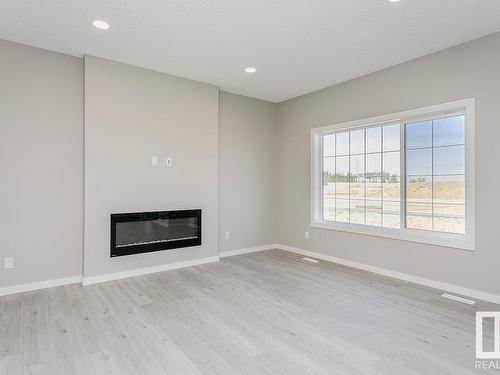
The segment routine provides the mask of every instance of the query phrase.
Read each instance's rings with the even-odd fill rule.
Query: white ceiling
[[[403,0],[393,4],[385,0],[0,0],[0,38],[74,55],[90,54],[216,85],[224,90],[275,102],[281,101],[495,32],[500,30],[500,0]],[[113,26],[109,31],[96,30],[90,23],[95,18],[107,19]],[[242,72],[246,66],[255,66],[258,70],[253,76]]]

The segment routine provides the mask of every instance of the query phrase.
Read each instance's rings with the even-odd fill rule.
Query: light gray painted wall
[[[15,259],[15,269],[5,270],[2,263],[0,269],[0,288],[43,280],[82,275],[83,183],[83,64],[81,59],[0,40],[0,259],[12,255]]]
[[[275,136],[276,105],[271,103],[225,92],[220,92],[219,103],[219,208],[219,227],[220,251],[225,251],[275,243],[274,219],[275,191],[275,150],[274,146]],[[228,230],[231,236],[229,240],[225,240],[224,234]]]
[[[497,267],[500,260],[500,239],[495,212],[500,211],[500,202],[494,198],[500,178],[494,169],[495,162],[500,159],[499,139],[500,33],[276,105],[220,92],[220,133],[217,132],[217,89],[211,86],[90,57],[87,66],[87,209],[86,232],[87,276],[213,255],[217,253],[217,236],[221,235],[221,251],[277,242],[419,276],[500,294]],[[477,98],[476,217],[477,252],[470,252],[387,239],[309,228],[309,128],[403,110],[472,96]],[[0,268],[0,287],[81,274],[82,263],[83,62],[79,59],[0,40],[0,259],[11,254],[16,257],[16,269],[7,271]],[[109,212],[157,209],[158,205],[170,208],[204,206],[205,246],[182,253],[175,251],[109,259]],[[174,156],[174,167],[170,170],[150,168],[150,156]],[[220,141],[220,226],[217,230],[217,137]],[[225,230],[231,231],[231,240],[225,242],[222,237]],[[277,119],[274,131],[269,128],[276,109]],[[311,240],[303,240],[304,230],[311,230]],[[243,210],[248,213],[246,217],[235,217]],[[248,169],[245,174],[236,162]],[[184,182],[171,184],[177,177]],[[29,224],[30,236],[25,232]]]
[[[98,58],[85,57],[85,191],[84,276],[86,277],[217,255],[218,243],[217,211],[218,201],[218,89],[212,86]],[[203,210],[203,246],[113,258],[109,257],[110,213],[182,209],[199,208]],[[160,158],[160,167],[151,167],[151,158],[154,154]],[[167,156],[173,157],[173,166],[168,168],[164,165]]]
[[[188,250],[181,256],[177,251],[128,257],[115,261],[99,259],[100,254],[109,252],[109,222],[97,213],[102,225],[98,230],[94,218],[87,226],[87,234],[101,235],[100,240],[88,237],[89,262],[87,276],[213,255],[217,252],[214,209],[217,173],[215,165],[218,134],[221,144],[220,187],[221,191],[220,208],[221,234],[225,229],[231,231],[231,240],[221,243],[221,251],[273,243],[273,147],[275,104],[227,93],[220,93],[220,131],[217,130],[217,89],[206,85],[119,64],[88,58],[102,64],[95,74],[87,73],[88,83],[95,82],[87,87],[87,104],[96,111],[94,121],[104,122],[95,131],[87,129],[87,137],[104,137],[101,143],[87,141],[87,167],[94,166],[98,172],[88,169],[87,191],[95,193],[87,197],[87,205],[99,205],[100,195],[103,190],[103,201],[112,206],[110,210],[139,210],[162,205],[179,207],[207,205],[204,239],[210,242],[205,248]],[[0,287],[78,275],[82,273],[83,243],[83,60],[48,51],[0,40],[1,95],[0,160],[0,261],[6,256],[15,256],[15,270],[4,270],[0,266]],[[161,168],[151,170],[150,161],[153,152],[144,150],[150,146],[158,156],[174,155],[174,168],[168,171]],[[118,189],[115,197],[100,182],[131,184],[129,189]],[[26,235],[26,212],[29,212],[30,235]],[[172,186],[169,181],[177,178],[186,183]],[[115,73],[110,75],[98,71],[104,66]],[[144,188],[141,182],[156,182],[154,187]],[[181,170],[179,162],[190,171]],[[209,182],[200,184],[200,177]],[[178,199],[189,194],[189,199]]]
[[[460,46],[443,51],[307,95],[281,103],[278,108],[277,168],[279,193],[277,206],[280,243],[418,276],[493,293],[500,294],[500,274],[497,269],[500,262],[500,231],[498,227],[500,207],[498,196],[500,177],[496,166],[500,160],[500,34],[495,34]],[[309,227],[310,217],[310,128],[410,109],[470,97],[476,97],[476,227],[477,251],[473,252]],[[312,238],[308,241],[304,240],[304,230],[310,230]]]

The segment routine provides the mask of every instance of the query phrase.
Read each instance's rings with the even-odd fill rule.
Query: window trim
[[[474,251],[475,247],[475,98],[470,98],[379,116],[334,124],[311,129],[311,162],[310,221],[311,227],[327,229],[408,241]],[[357,224],[329,221],[323,220],[321,215],[323,182],[322,164],[323,146],[321,140],[323,134],[334,131],[351,130],[358,127],[362,128],[399,123],[403,127],[408,123],[441,116],[447,116],[455,114],[465,114],[465,235],[404,228],[398,229],[378,227],[361,224]],[[404,132],[401,132],[401,186],[401,205],[405,200],[405,184],[403,180],[405,173],[405,155]],[[404,215],[403,210],[400,215]]]

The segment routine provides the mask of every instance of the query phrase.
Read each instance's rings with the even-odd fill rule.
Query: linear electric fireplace
[[[166,211],[111,214],[111,244],[110,253],[111,257],[121,256],[141,253],[173,249],[201,245],[201,210]]]

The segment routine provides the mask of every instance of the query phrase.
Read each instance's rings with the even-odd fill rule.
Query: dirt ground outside
[[[385,183],[375,182],[329,182],[324,187],[324,218],[328,220],[397,228],[401,227],[400,218],[400,187],[399,178],[394,181]],[[440,231],[454,233],[464,233],[465,227],[465,185],[463,181],[441,181],[429,182],[409,179],[406,192],[407,198],[406,228]]]

